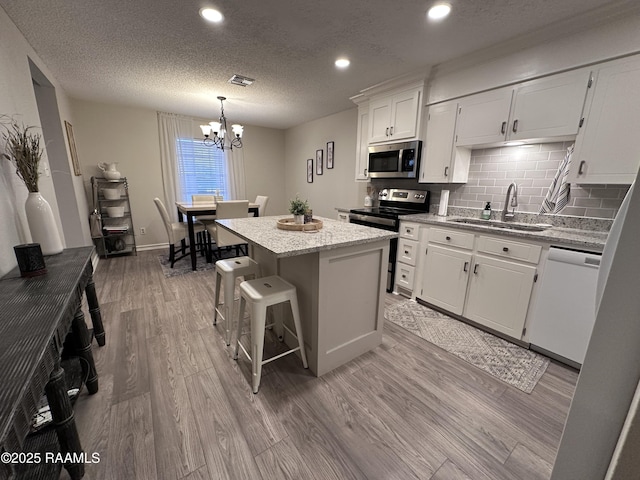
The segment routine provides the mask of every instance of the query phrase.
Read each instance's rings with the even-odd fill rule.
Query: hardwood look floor
[[[107,334],[106,347],[92,346],[99,375],[100,391],[93,397],[83,393],[76,406],[76,418],[85,451],[100,454],[100,462],[86,465],[86,478],[105,480],[153,479],[172,480],[231,479],[336,479],[525,480],[548,479],[578,373],[553,362],[530,395],[510,387],[441,349],[388,322],[385,326],[383,345],[320,378],[315,378],[291,355],[265,366],[260,392],[252,395],[249,383],[250,367],[246,357],[234,362],[231,347],[225,347],[219,326],[212,326],[214,274],[211,270],[165,279],[158,262],[159,250],[133,256],[101,260],[94,276]],[[386,302],[396,302],[402,298],[387,294]]]

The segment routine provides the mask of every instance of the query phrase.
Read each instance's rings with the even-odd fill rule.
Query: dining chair
[[[167,232],[169,244],[169,259],[171,268],[173,268],[175,262],[188,255],[189,252],[186,248],[181,250],[182,255],[176,258],[176,245],[183,240],[188,238],[188,228],[186,223],[180,222],[172,222],[164,204],[157,196],[154,201],[163,221]],[[199,223],[194,223],[194,232],[197,234],[204,232],[205,228],[203,224]],[[197,248],[197,245],[189,245],[188,248]]]
[[[268,196],[257,195],[254,203],[258,205],[258,216],[262,217],[262,216],[266,215],[266,209],[269,198]],[[249,217],[252,217],[256,215],[252,212],[252,213],[248,214]]]
[[[241,246],[246,246],[246,241],[223,228],[208,224],[206,226],[207,230],[211,236],[215,241],[218,253],[222,247],[230,247],[235,246],[236,250],[236,255],[240,255]],[[216,219],[246,218],[249,204],[248,200],[233,200],[229,201],[221,201],[216,204]],[[248,254],[245,248],[244,255]]]

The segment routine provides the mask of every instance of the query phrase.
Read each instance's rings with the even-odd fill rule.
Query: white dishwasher
[[[577,367],[583,362],[595,320],[595,307],[596,287],[601,255],[562,248],[551,247],[541,283],[533,309],[532,319],[529,329],[529,340],[531,348]]]

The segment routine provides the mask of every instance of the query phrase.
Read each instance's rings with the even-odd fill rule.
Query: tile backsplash
[[[518,206],[516,210],[521,212],[538,213],[543,200],[562,160],[566,154],[566,150],[574,142],[558,142],[523,146],[501,147],[473,150],[470,164],[469,179],[467,184],[449,186],[450,194],[449,205],[458,207],[483,208],[487,201],[491,202],[492,210],[502,210],[507,189],[510,183],[515,182],[518,186]],[[587,185],[583,186],[572,184],[569,203],[559,214],[584,217],[607,218],[614,218],[630,186],[610,185]],[[439,192],[448,186],[439,185],[436,190],[432,189],[432,203],[439,203]]]
[[[489,200],[494,211],[502,210],[508,185],[514,181],[518,186],[518,206],[515,211],[538,214],[543,200],[565,154],[572,141],[521,146],[501,147],[473,150],[471,158],[468,184],[421,184],[414,180],[372,180],[373,187],[378,190],[385,187],[424,189],[431,190],[431,212],[437,212],[437,206],[440,200],[440,192],[444,189],[450,190],[449,206],[482,209]],[[629,186],[613,185],[587,185],[583,186],[572,184],[569,203],[559,214],[574,216],[613,219],[619,209]]]

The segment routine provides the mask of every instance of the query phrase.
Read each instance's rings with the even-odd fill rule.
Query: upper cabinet
[[[495,144],[507,141],[528,140],[559,139],[577,135],[591,73],[587,68],[525,82],[514,87],[507,87],[467,97],[460,100],[456,146],[475,146]]]
[[[630,184],[634,181],[640,165],[640,143],[637,138],[640,128],[640,55],[605,63],[595,67],[594,82],[587,98],[584,123],[576,140],[576,147],[572,160],[572,170],[571,181],[580,184]]]
[[[356,154],[355,177],[356,181],[369,181],[368,168],[368,140],[369,106],[368,102],[358,104],[358,119],[356,145]]]
[[[454,144],[458,114],[458,102],[450,101],[428,107],[425,114],[425,121],[426,131],[418,182],[423,183],[465,183],[468,179],[469,165],[471,153],[470,148],[456,147]]]
[[[383,94],[371,98],[369,106],[368,131],[368,142],[372,144],[401,141],[405,141],[409,139],[415,139],[419,128],[423,88],[417,87],[390,94]]]

